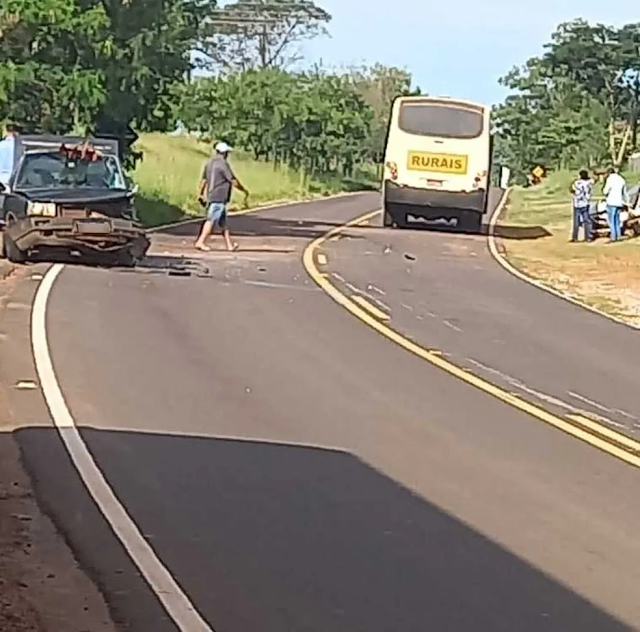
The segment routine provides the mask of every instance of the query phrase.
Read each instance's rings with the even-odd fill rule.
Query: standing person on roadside
[[[214,148],[215,153],[205,164],[202,174],[199,192],[199,200],[207,205],[207,216],[195,245],[200,250],[209,251],[210,247],[204,243],[212,232],[215,225],[219,226],[223,234],[227,250],[232,251],[238,248],[238,243],[232,243],[227,225],[227,206],[231,196],[233,186],[235,186],[248,197],[249,193],[236,177],[228,162],[228,157],[231,147],[223,142],[218,142]]]
[[[604,185],[603,194],[605,195],[607,212],[608,223],[610,228],[610,241],[618,241],[621,237],[621,226],[620,213],[627,200],[627,192],[626,181],[616,168],[610,168]]]
[[[0,183],[6,186],[8,183],[13,171],[18,140],[18,129],[16,125],[10,123],[6,125],[6,133],[0,142]]]
[[[594,183],[586,170],[580,170],[579,177],[572,185],[570,190],[573,195],[573,225],[571,242],[575,242],[578,240],[579,226],[583,226],[585,241],[592,241],[592,223],[590,213],[591,194],[593,189]]]

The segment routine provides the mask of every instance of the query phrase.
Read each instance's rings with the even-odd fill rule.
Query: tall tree
[[[497,146],[502,157],[521,178],[539,161],[549,168],[573,168],[583,165],[597,166],[607,162],[620,165],[637,142],[638,98],[640,91],[640,24],[629,24],[619,29],[599,24],[591,25],[582,19],[559,25],[541,56],[532,58],[521,68],[515,68],[500,80],[512,93],[494,112],[497,134]]]
[[[372,66],[363,66],[350,69],[349,74],[354,84],[372,111],[373,115],[371,134],[368,140],[371,155],[377,162],[381,162],[384,150],[391,105],[396,97],[405,95],[421,93],[419,88],[412,90],[412,76],[407,70],[377,63]]]
[[[20,118],[26,125],[62,132],[74,128],[81,130],[88,127],[119,128],[131,123],[142,129],[165,128],[171,113],[170,101],[172,85],[183,79],[190,67],[190,51],[198,36],[202,15],[210,13],[213,0],[146,0],[139,2],[124,0],[4,0],[0,6],[0,57],[4,60],[0,70],[0,118]]]
[[[326,26],[331,20],[330,14],[310,0],[238,0],[209,14],[203,22],[203,32],[197,49],[208,59],[210,66],[225,72],[254,69],[276,68],[285,69],[302,59],[298,46],[303,42],[327,34]]]

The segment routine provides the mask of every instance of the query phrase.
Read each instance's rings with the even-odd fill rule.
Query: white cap
[[[218,142],[215,146],[215,151],[219,153],[227,153],[233,150],[232,149],[227,143],[226,143],[222,141]]]

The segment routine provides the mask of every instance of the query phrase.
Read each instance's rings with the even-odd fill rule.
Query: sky
[[[639,21],[638,0],[531,0],[527,3],[521,0],[439,0],[318,0],[314,1],[333,16],[328,28],[331,36],[314,40],[304,45],[302,51],[309,62],[322,62],[323,66],[333,68],[377,62],[404,68],[412,74],[415,84],[426,93],[472,99],[487,103],[499,103],[507,94],[497,81],[515,65],[521,65],[529,58],[540,54],[554,29],[561,22],[582,17],[593,23],[600,22],[614,26]]]

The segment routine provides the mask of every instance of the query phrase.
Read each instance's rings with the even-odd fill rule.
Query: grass
[[[145,134],[137,142],[134,149],[143,151],[143,159],[132,174],[134,182],[138,184],[137,206],[140,218],[148,226],[155,226],[178,220],[191,215],[202,215],[202,210],[196,199],[199,182],[204,163],[211,154],[211,146],[190,137],[158,134]],[[336,177],[329,177],[307,181],[297,171],[286,168],[276,169],[269,163],[255,161],[239,151],[231,155],[230,162],[239,179],[250,191],[250,206],[257,206],[280,201],[302,200],[325,196],[340,192],[375,188],[375,182],[370,173],[365,173],[360,180],[347,180]],[[234,192],[230,206],[231,210],[243,205],[244,195]]]
[[[528,188],[516,187],[512,190],[506,210],[501,217],[499,226],[512,232],[525,227],[530,230],[536,227],[544,228],[539,239],[501,239],[501,244],[508,260],[522,272],[554,288],[602,311],[633,324],[640,325],[640,240],[628,236],[618,243],[610,244],[606,239],[599,239],[592,243],[569,243],[572,221],[571,194],[567,191],[576,174],[559,172],[550,175],[542,184]],[[631,187],[640,180],[640,174],[626,173],[627,181]],[[597,183],[595,192],[597,199],[601,197],[602,183]]]

